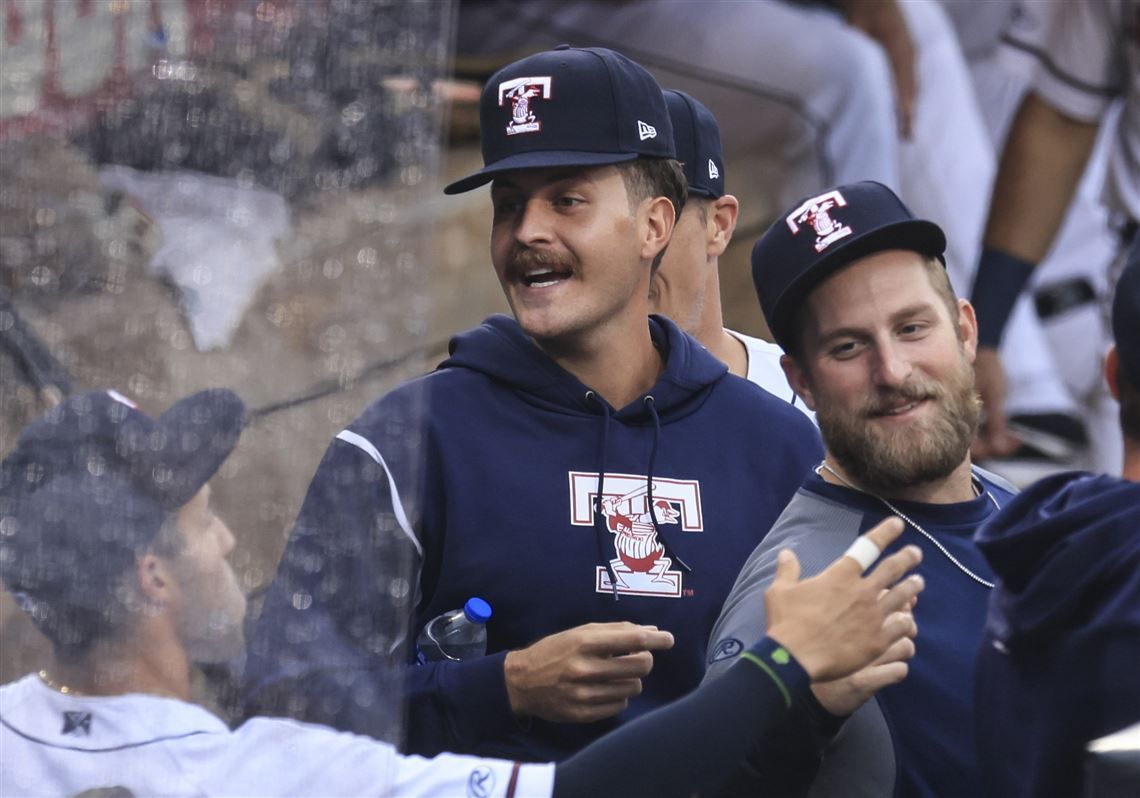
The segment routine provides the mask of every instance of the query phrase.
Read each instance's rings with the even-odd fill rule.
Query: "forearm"
[[[1030,92],[1018,111],[1003,153],[992,195],[983,248],[971,296],[977,315],[980,346],[996,348],[1015,304],[1038,263],[1045,257],[1062,223],[1096,138],[1097,125],[1070,119]]]
[[[1061,224],[1082,175],[1096,138],[1098,125],[1073,119],[1062,114],[1031,92],[1023,102],[1014,120],[1001,159],[992,197],[984,238],[985,246],[1002,251],[1033,264],[1040,262],[1046,255]]]
[[[809,677],[775,642],[766,637],[721,676],[674,703],[642,717],[594,743],[556,767],[554,798],[605,795],[687,796],[712,790],[730,776],[761,738],[780,725],[793,705],[806,701],[810,693]]]

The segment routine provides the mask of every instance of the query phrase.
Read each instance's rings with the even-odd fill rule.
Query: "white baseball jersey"
[[[780,365],[780,359],[784,352],[778,345],[725,328],[725,331],[737,339],[745,346],[748,363],[746,379],[758,385],[773,395],[792,404],[806,415],[812,422],[816,423],[815,415],[792,390]]]
[[[204,708],[175,699],[142,694],[101,697],[66,696],[46,686],[36,675],[0,687],[0,796],[69,796],[97,788],[124,788],[137,796],[433,796],[480,798],[552,795],[554,765],[520,765],[507,761],[446,754],[430,759],[401,755],[390,745],[367,738],[282,719],[256,718],[233,730]]]
[[[1109,208],[1125,213],[1134,220],[1140,220],[1140,0],[1069,0],[1059,7],[1046,50],[1050,59],[1037,75],[1034,88],[1047,102],[1068,115],[1090,122],[1099,122],[1114,99],[1123,97],[1123,107],[1116,125],[1115,136],[1110,151],[1104,199]]]

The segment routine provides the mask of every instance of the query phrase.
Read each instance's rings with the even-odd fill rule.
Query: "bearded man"
[[[900,540],[922,547],[927,591],[916,617],[924,632],[919,654],[908,664],[887,662],[844,681],[812,687],[818,702],[802,713],[795,733],[781,732],[785,755],[742,763],[732,794],[747,794],[749,784],[764,785],[765,794],[946,796],[983,794],[982,776],[975,753],[972,699],[974,661],[993,584],[992,572],[972,540],[975,529],[1011,499],[1013,488],[971,465],[968,450],[979,420],[979,406],[972,383],[978,328],[971,303],[955,297],[944,267],[945,234],[933,223],[915,218],[889,189],[873,182],[842,186],[796,204],[755,245],[752,256],[753,276],[762,308],[776,340],[786,353],[781,362],[792,388],[815,413],[828,452],[744,566],[711,635],[708,678],[717,678],[766,621],[758,595],[773,579],[779,549],[793,548],[809,573],[822,568],[861,533],[891,513],[904,519],[907,528]],[[869,702],[871,688],[893,681]]]

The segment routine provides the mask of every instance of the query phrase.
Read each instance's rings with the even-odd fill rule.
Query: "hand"
[[[813,684],[811,688],[820,704],[831,714],[837,717],[845,717],[851,714],[882,688],[902,681],[908,674],[907,660],[914,656],[915,646],[912,638],[908,636],[899,639],[882,655],[869,665],[844,678],[832,681]]]
[[[848,675],[880,658],[897,640],[916,635],[915,623],[910,611],[912,601],[924,586],[921,576],[903,577],[922,560],[921,550],[914,546],[906,546],[902,550],[880,562],[870,574],[862,577],[860,565],[852,557],[843,556],[815,577],[799,582],[800,565],[790,549],[779,552],[776,576],[764,597],[768,621],[768,636],[780,643],[795,657],[814,682],[834,680]],[[884,520],[865,535],[881,550],[898,537],[904,529],[901,519],[894,517]]]
[[[640,694],[642,678],[649,674],[653,666],[652,651],[672,648],[674,641],[671,633],[627,622],[582,625],[541,639],[524,650],[508,652],[504,666],[507,690],[511,708],[516,716],[535,716],[548,721],[586,723],[610,717],[624,710],[630,697]]]
[[[898,110],[899,136],[904,139],[909,139],[912,131],[914,112],[918,90],[916,71],[916,49],[904,17],[895,0],[847,0],[843,3],[848,24],[862,31],[879,43],[888,59],[894,79]]]
[[[1006,388],[1005,372],[997,349],[990,347],[979,347],[975,361],[975,386],[982,399],[985,419],[971,448],[971,454],[976,460],[1009,455],[1019,446],[1019,440],[1008,431],[1004,407]]]

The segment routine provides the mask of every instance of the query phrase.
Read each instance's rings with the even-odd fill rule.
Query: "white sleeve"
[[[1035,77],[1034,90],[1048,103],[1067,115],[1085,122],[1098,122],[1115,97],[1122,93],[1124,77],[1122,48],[1123,24],[1121,3],[1110,0],[1066,0],[1056,11],[1057,15],[1045,48],[1045,63]]]
[[[234,731],[223,754],[229,761],[219,762],[217,749],[204,749],[200,754],[200,772],[211,773],[224,781],[213,792],[226,795],[255,794],[269,796],[319,795],[324,796],[416,796],[421,798],[464,796],[475,798],[550,798],[553,792],[554,764],[517,764],[511,761],[447,754],[430,758],[401,755],[393,746],[367,737],[284,719],[253,718]]]
[[[472,796],[476,798],[549,798],[553,791],[555,766],[551,764],[520,764],[508,761],[449,754],[442,754],[430,759],[416,756],[401,757],[396,761],[389,787],[391,796]]]

